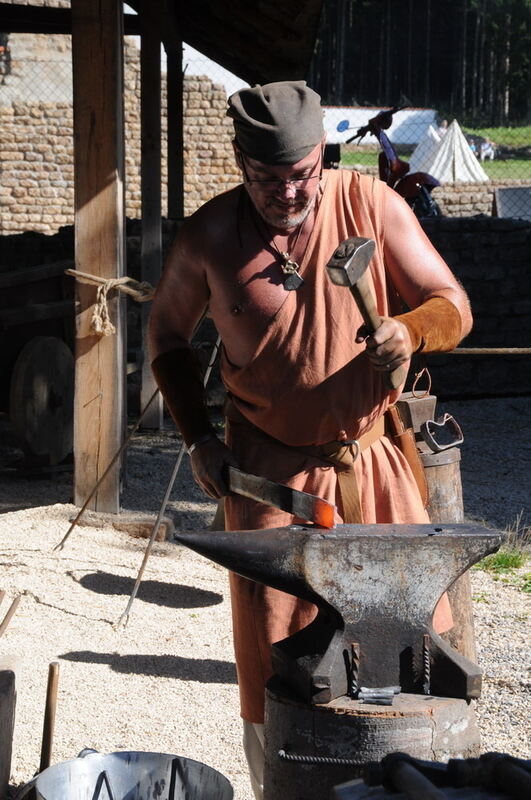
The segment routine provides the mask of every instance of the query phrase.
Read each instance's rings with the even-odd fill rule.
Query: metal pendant
[[[281,265],[283,273],[287,276],[284,282],[284,288],[288,291],[292,291],[297,290],[305,282],[298,272],[299,266],[295,261],[290,258],[289,253],[285,252],[281,252],[280,254],[283,260]]]
[[[304,283],[303,278],[295,271],[287,276],[284,282],[284,286],[285,290],[289,291],[293,291],[299,289]]]

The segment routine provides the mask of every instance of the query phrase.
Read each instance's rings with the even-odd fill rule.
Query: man
[[[413,352],[452,349],[471,328],[467,296],[424,234],[407,204],[381,181],[347,170],[322,171],[324,136],[320,97],[302,81],[275,83],[242,90],[230,98],[228,112],[235,125],[234,153],[244,184],[211,200],[186,221],[173,246],[153,303],[151,330],[153,369],[169,408],[189,448],[195,479],[210,497],[219,498],[227,494],[222,470],[228,464],[328,499],[338,505],[338,521],[418,523],[428,521],[412,470],[385,428],[386,410],[401,392],[386,389],[385,374],[408,361]],[[308,624],[316,613],[313,605],[230,574],[234,635],[246,751],[255,795],[261,797],[261,752],[264,684],[270,674],[270,645]],[[369,338],[350,292],[330,282],[325,266],[339,243],[353,234],[374,238],[377,247],[370,266],[372,286],[383,325]],[[201,375],[188,341],[207,306],[223,341],[221,373],[228,392],[226,444],[217,439],[204,407]],[[224,504],[227,529],[261,529],[291,524],[293,517],[241,497],[227,496]],[[439,632],[452,626],[445,596],[433,618]],[[394,317],[404,301],[412,311]]]

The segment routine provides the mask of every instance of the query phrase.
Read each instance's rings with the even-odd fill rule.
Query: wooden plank
[[[35,5],[27,6],[10,3],[0,2],[0,16],[2,20],[2,30],[12,33],[61,34],[70,34],[72,29],[70,9],[46,7],[39,7]],[[139,35],[139,29],[138,16],[133,14],[124,14],[124,31],[126,35]]]
[[[15,718],[16,696],[16,682],[15,671],[4,662],[0,667],[0,729],[2,733],[0,740],[0,797],[7,798],[11,771],[12,748]]]
[[[165,43],[167,55],[167,153],[168,175],[168,219],[177,220],[182,220],[184,216],[184,179],[183,156],[183,90],[182,41],[172,39],[171,44]]]
[[[18,325],[53,319],[59,319],[70,316],[74,313],[74,299],[51,301],[44,303],[38,303],[32,304],[18,308],[0,309],[0,327],[5,328]]]
[[[161,49],[160,32],[152,15],[153,7],[147,6],[141,15],[141,175],[142,215],[141,274],[142,280],[156,286],[160,278],[162,267],[161,198]],[[140,405],[143,410],[157,388],[150,364],[147,334],[148,322],[151,305],[144,302],[141,306],[142,336],[144,358],[142,366]],[[160,393],[150,406],[142,422],[142,428],[159,430],[162,426],[163,416],[163,408],[162,397]]]
[[[63,274],[65,270],[74,266],[73,261],[70,259],[51,263],[29,267],[20,268],[16,270],[0,273],[0,289],[26,284],[53,277]]]
[[[120,0],[72,0],[72,32],[74,107],[75,221],[75,257],[77,269],[107,278],[121,277],[124,273],[124,172],[122,6]],[[125,427],[125,311],[123,297],[114,292],[109,302],[110,315],[117,331],[115,335],[99,338],[89,328],[97,288],[77,282],[76,288],[78,304],[76,319],[76,375],[74,421],[74,503],[81,506],[121,445]],[[119,458],[91,502],[90,509],[118,514],[120,508],[120,482],[121,464]]]

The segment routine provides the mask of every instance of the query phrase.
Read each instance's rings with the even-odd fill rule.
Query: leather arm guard
[[[455,305],[444,297],[433,297],[414,310],[394,317],[407,327],[411,339],[413,352],[444,352],[454,349],[461,340],[462,336],[461,316]]]
[[[210,435],[215,436],[215,432],[210,422],[206,407],[203,380],[199,361],[191,346],[187,346],[162,353],[155,358],[151,365],[154,376],[172,417],[188,447],[199,440]]]

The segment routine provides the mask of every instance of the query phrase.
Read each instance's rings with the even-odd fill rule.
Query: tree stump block
[[[330,796],[333,786],[360,776],[365,765],[378,761],[390,752],[401,751],[421,759],[441,761],[459,757],[476,757],[480,751],[480,741],[473,704],[460,699],[408,694],[397,694],[391,706],[365,704],[347,697],[341,697],[328,704],[309,706],[300,701],[274,677],[268,684],[266,698],[264,800],[276,800],[280,797],[288,797],[292,800],[319,800]],[[284,760],[279,754],[279,750],[294,755],[350,760],[351,764],[313,763]]]

